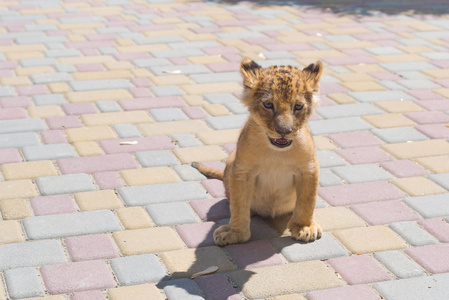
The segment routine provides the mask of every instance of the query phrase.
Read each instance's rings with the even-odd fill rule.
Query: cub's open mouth
[[[270,142],[275,146],[281,148],[287,147],[291,145],[293,140],[289,140],[284,138],[278,138],[276,139],[269,137]]]

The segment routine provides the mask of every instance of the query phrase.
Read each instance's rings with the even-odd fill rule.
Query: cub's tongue
[[[290,140],[288,140],[284,138],[279,138],[274,140],[279,143],[285,143],[289,141]]]

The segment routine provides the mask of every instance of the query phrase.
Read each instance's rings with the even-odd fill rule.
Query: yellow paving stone
[[[338,50],[353,49],[362,49],[374,47],[378,47],[378,45],[372,42],[366,41],[355,41],[351,42],[327,42],[328,45],[333,48]]]
[[[30,85],[32,84],[28,77],[23,76],[19,76],[17,77],[6,77],[0,78],[0,84],[4,86],[8,86],[25,85]]]
[[[417,158],[416,161],[417,162],[425,167],[435,173],[449,173],[449,155],[440,155],[442,156],[437,156],[427,157]]]
[[[116,288],[109,289],[107,293],[110,300],[127,300],[131,299],[136,300],[146,300],[150,299],[159,300],[163,300],[165,299],[159,291],[157,287],[153,284],[145,283],[147,284],[143,284],[131,286],[124,286]]]
[[[73,143],[73,145],[80,156],[88,156],[101,155],[105,153],[102,149],[96,142],[92,141],[86,141],[82,142],[77,142]]]
[[[116,47],[116,50],[120,53],[138,53],[142,52],[144,53],[152,51],[168,50],[170,48],[166,45],[162,44],[152,44],[150,45],[142,45],[124,46],[120,46]]]
[[[407,243],[403,240],[388,227],[380,226],[371,226],[369,227],[361,227],[339,230],[333,232],[333,235],[339,239],[342,244],[354,254],[360,254],[391,250],[407,248]]]
[[[2,191],[0,194],[0,200],[4,199],[19,198],[29,198],[37,196],[37,191],[33,184],[31,180],[10,180],[8,181],[0,182],[0,191]]]
[[[0,201],[0,210],[2,214],[4,220],[16,220],[21,219],[32,216],[33,214],[32,210],[27,200],[19,198],[13,199],[6,199]]]
[[[98,56],[89,56],[63,57],[57,58],[58,62],[62,64],[82,64],[99,63],[103,63],[108,62],[115,61],[115,57],[108,55],[100,55]]]
[[[148,123],[153,121],[146,111],[124,111],[122,112],[111,112],[96,114],[98,113],[90,114],[85,114],[81,116],[82,122],[87,126],[93,126],[108,125],[133,123],[131,124],[140,123]]]
[[[37,297],[22,299],[20,300],[66,300],[66,298],[62,295],[56,295],[52,296],[49,296]]]
[[[193,274],[204,270],[211,266],[218,266],[218,272],[231,271],[235,269],[234,265],[227,257],[223,250],[215,245],[210,247],[202,247],[195,249],[184,249],[176,251],[165,252],[160,254],[162,260],[174,278],[190,277]]]
[[[197,134],[198,137],[204,144],[209,145],[218,145],[232,143],[236,143],[240,134],[241,129],[228,129],[226,130],[219,130],[206,132],[202,132]]]
[[[446,98],[449,98],[449,89],[434,89],[433,91],[438,94]]]
[[[188,120],[184,121],[176,121],[164,122],[141,124],[137,125],[138,129],[146,136],[158,135],[162,135],[182,133],[190,133],[197,134],[204,131],[212,131],[212,129],[206,125],[204,121],[200,120]]]
[[[197,95],[211,93],[231,93],[241,91],[242,89],[241,85],[235,82],[223,82],[221,83],[211,83],[199,84],[185,85],[181,85],[181,89],[183,89],[186,93],[191,94],[195,94]]]
[[[128,39],[117,39],[115,40],[118,45],[123,46],[133,46],[137,44],[133,41]]]
[[[6,53],[13,52],[11,53],[24,52],[42,52],[48,49],[42,44],[30,44],[28,45],[16,45],[0,46],[0,53]]]
[[[307,50],[309,51],[297,51],[291,52],[295,55],[301,58],[318,59],[326,58],[330,58],[345,57],[346,55],[339,51],[335,50],[315,50],[311,51]]]
[[[337,73],[333,75],[335,77],[343,82],[348,82],[369,81],[373,81],[377,80],[368,74],[364,73]]]
[[[376,64],[361,64],[357,65],[350,65],[344,66],[347,68],[351,70],[352,72],[357,73],[369,73],[382,72],[386,72],[386,70]]]
[[[5,293],[5,287],[4,289],[3,284],[0,280],[0,300],[5,300],[7,299]]]
[[[36,9],[25,9],[19,10],[22,15],[27,15],[40,14],[44,15],[46,14],[50,14],[65,13],[65,10],[61,9],[55,9],[57,8],[51,9],[38,9],[34,8]]]
[[[177,182],[182,181],[174,170],[167,166],[162,166],[160,167],[156,167],[136,169],[123,170],[119,172],[127,184],[132,186],[137,185],[144,185],[166,183],[173,182]]]
[[[191,147],[181,148],[177,148],[173,149],[173,153],[177,156],[179,160],[183,163],[201,162],[221,160],[225,159],[228,155],[222,148],[216,145],[206,145],[208,146]]]
[[[210,104],[208,101],[204,100],[204,99],[202,96],[198,95],[185,95],[181,98],[190,106],[200,106]]]
[[[385,24],[393,26],[404,26],[409,27],[415,30],[422,31],[438,31],[442,30],[440,27],[433,25],[429,23],[417,20],[409,20],[407,21],[391,21],[385,22]]]
[[[378,128],[388,128],[406,126],[412,126],[416,125],[416,123],[403,115],[404,114],[396,113],[387,113],[389,114],[373,115],[363,116],[363,119],[368,122],[372,125]]]
[[[16,243],[24,241],[24,236],[23,236],[21,227],[19,222],[14,220],[7,220],[5,221],[0,221],[0,245],[10,243]],[[0,296],[1,294],[1,288],[0,290]]]
[[[422,177],[410,177],[408,178],[396,178],[391,181],[392,183],[401,189],[405,192],[412,196],[421,196],[425,195],[442,194],[448,191],[440,186],[429,179]]]
[[[191,57],[187,57],[187,60],[194,64],[204,64],[219,63],[223,63],[227,62],[226,60],[221,57],[221,55],[208,55],[206,56],[201,56]]]
[[[115,133],[110,126],[94,126],[92,127],[70,128],[65,130],[67,136],[70,142],[94,141],[97,140],[115,139],[116,137]]]
[[[218,116],[229,115],[231,114],[227,108],[224,105],[220,104],[207,104],[202,106],[204,110],[208,112],[211,116]]]
[[[333,141],[326,137],[322,136],[314,136],[313,139],[315,148],[318,150],[333,150],[337,148],[337,147],[333,142]]]
[[[109,209],[113,209],[123,207],[121,200],[117,196],[113,190],[101,190],[99,191],[94,191],[74,193],[75,199],[79,207],[84,211],[92,210]]]
[[[73,103],[88,102],[93,102],[107,100],[114,100],[129,99],[133,98],[132,94],[127,90],[123,89],[112,89],[110,90],[96,90],[92,91],[70,92],[66,93],[66,96],[69,101]]]
[[[152,74],[149,70],[145,69],[139,69],[135,68],[137,69],[132,69],[131,71],[135,77],[148,77],[152,75]]]
[[[54,93],[64,93],[72,91],[71,87],[68,84],[64,82],[58,82],[54,83],[50,83],[47,85],[50,90]]]
[[[326,94],[327,97],[339,104],[347,104],[355,103],[359,102],[357,101],[346,93],[329,93],[331,94]]]
[[[449,78],[449,69],[433,69],[429,70],[421,70],[421,72],[425,74],[434,78],[439,79]]]
[[[428,59],[424,57],[416,54],[397,54],[395,55],[383,55],[371,56],[380,62],[385,63],[410,62],[421,61],[425,61]]]
[[[299,294],[292,294],[288,295],[282,295],[269,298],[269,300],[305,300],[304,296],[303,296]]]
[[[299,30],[318,29],[322,29],[331,28],[335,27],[335,25],[324,22],[319,22],[315,23],[306,23],[293,25],[293,27],[299,29]]]
[[[156,85],[179,85],[192,84],[195,82],[185,75],[171,75],[169,76],[150,76],[149,79]]]
[[[402,113],[409,112],[426,111],[422,107],[416,104],[412,101],[380,101],[373,103],[376,105],[387,112],[392,113]]]
[[[45,57],[44,53],[42,52],[19,52],[15,53],[13,52],[9,52],[11,53],[7,53],[6,56],[8,59],[9,60],[14,61],[18,61],[22,59],[41,58]]]
[[[375,82],[371,81],[359,81],[357,82],[343,82],[342,85],[352,91],[360,92],[361,91],[379,91],[388,90],[385,87]]]
[[[125,229],[134,229],[149,228],[154,226],[154,224],[149,216],[146,212],[142,207],[123,207],[125,208],[120,208],[116,210],[118,216]]]
[[[283,36],[279,36],[275,37],[275,39],[284,44],[301,43],[322,43],[326,41],[323,38],[315,36],[303,35],[298,35],[298,31],[290,31],[290,35]],[[322,50],[316,50],[319,51],[324,51]]]
[[[405,52],[410,53],[419,53],[433,52],[435,51],[430,48],[425,46],[417,45],[412,45],[408,46],[404,45],[397,45],[396,48]]]
[[[67,35],[67,39],[68,37],[69,41],[74,42],[84,42],[88,40],[82,35],[78,34],[70,34],[72,35]]]
[[[150,37],[169,36],[177,35],[184,36],[184,38],[187,34],[191,33],[193,33],[188,30],[186,30],[181,28],[179,29],[167,30],[159,31],[155,30],[149,31],[144,32],[144,35]]]
[[[123,254],[127,256],[130,255],[135,255],[149,253],[153,253],[180,249],[185,248],[180,238],[175,234],[174,230],[168,227],[156,227],[154,228],[150,228],[129,230],[114,232],[112,235],[115,241]]]
[[[92,29],[102,28],[106,26],[105,24],[98,22],[92,22],[90,23],[67,23],[59,24],[58,27],[62,30],[70,30],[79,29],[94,28]]]
[[[133,78],[133,75],[127,70],[116,70],[112,71],[105,71],[87,72],[83,72],[71,73],[71,76],[76,80],[96,80],[124,78],[125,79],[129,79]]]
[[[1,167],[4,176],[6,180],[31,179],[39,177],[57,175],[58,173],[56,169],[51,161],[47,160],[48,161],[35,161],[16,163],[3,164]]]
[[[131,63],[127,61],[118,61],[116,62],[107,62],[103,64],[108,70],[126,70],[135,68],[135,66]]]
[[[425,141],[419,141],[391,144],[382,145],[381,147],[386,151],[393,155],[399,159],[407,159],[423,157],[445,155],[449,154],[449,143],[444,140],[429,140]]]
[[[356,214],[348,208],[342,207],[329,207],[325,208],[316,209],[314,213],[314,218],[324,231],[330,231],[349,228],[358,227],[365,227],[366,225],[364,221]]]
[[[31,106],[27,108],[28,112],[32,118],[44,118],[58,116],[65,116],[65,114],[61,107],[62,106],[52,105],[47,105],[43,106]]]
[[[37,66],[35,67],[19,67],[15,68],[15,73],[19,76],[27,76],[35,74],[48,73],[54,73],[55,71],[55,69],[53,67],[49,66]]]

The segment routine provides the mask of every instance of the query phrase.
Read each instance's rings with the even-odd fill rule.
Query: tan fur
[[[319,167],[315,154],[311,133],[306,123],[314,108],[317,99],[315,95],[319,88],[318,84],[323,68],[320,61],[302,70],[289,66],[275,66],[264,69],[246,57],[241,64],[244,88],[242,102],[248,107],[250,115],[239,137],[236,150],[227,158],[225,172],[202,166],[194,165],[202,172],[210,177],[223,179],[230,205],[231,215],[229,225],[220,226],[214,233],[214,238],[217,245],[223,246],[229,244],[246,242],[250,237],[250,218],[251,212],[264,216],[277,216],[293,212],[288,225],[293,238],[304,241],[312,241],[321,236],[321,229],[313,219],[313,211],[316,203],[319,175]],[[275,139],[275,144],[292,139],[291,145],[281,148],[271,143],[269,137]]]

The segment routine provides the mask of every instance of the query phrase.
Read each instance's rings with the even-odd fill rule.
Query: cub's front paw
[[[315,240],[320,238],[322,234],[322,229],[317,223],[313,222],[310,226],[302,226],[298,224],[294,223],[290,223],[288,226],[289,229],[293,238],[297,240],[307,242],[311,242]]]
[[[243,231],[245,232],[233,230],[230,225],[224,225],[216,229],[213,235],[215,243],[219,246],[225,246],[229,244],[242,243],[246,242],[250,237],[250,232],[249,230]]]

